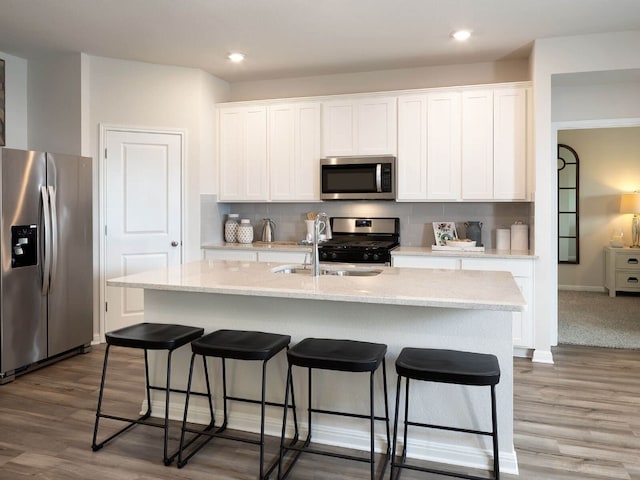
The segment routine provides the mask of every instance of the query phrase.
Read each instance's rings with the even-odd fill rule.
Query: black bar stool
[[[287,390],[285,396],[285,403],[288,398],[288,390],[292,382],[292,366],[308,368],[308,434],[302,445],[285,445],[285,434],[287,414],[285,409],[281,442],[281,455],[278,479],[283,479],[287,477],[302,452],[328,456],[362,462],[370,463],[371,480],[375,480],[375,421],[385,421],[387,446],[380,478],[383,478],[389,458],[391,442],[390,437],[388,400],[387,395],[385,358],[387,346],[382,344],[345,340],[306,338],[289,350],[287,354],[288,362]],[[316,409],[312,407],[312,369],[352,372],[370,372],[370,411],[369,415],[355,413]],[[370,420],[370,457],[366,457],[335,453],[310,447],[312,431],[312,413],[336,415]],[[385,413],[385,417],[375,416],[374,407],[374,374],[382,363]],[[284,453],[290,450],[297,452],[284,472],[283,467]]]
[[[275,458],[271,465],[265,471],[264,462],[264,441],[265,407],[269,406],[293,408],[295,428],[293,443],[298,440],[298,429],[295,408],[295,400],[292,393],[292,403],[277,403],[266,401],[266,370],[267,362],[281,351],[288,348],[291,338],[287,335],[250,331],[228,330],[218,330],[192,342],[192,352],[181,438],[177,465],[181,469],[194,454],[215,437],[258,445],[260,449],[260,479],[268,477],[278,464],[279,457]],[[226,359],[254,361],[262,361],[261,400],[237,397],[228,394],[226,376]],[[195,429],[186,427],[195,358],[198,354],[202,356],[207,387],[211,422],[204,429]],[[227,401],[251,403],[260,405],[261,411],[260,434],[258,440],[225,433],[228,419]],[[222,424],[214,430],[215,421],[206,357],[216,357],[222,360],[223,414]],[[205,440],[197,445],[185,456],[186,450],[202,436],[207,436]],[[196,433],[189,441],[185,442],[185,432]]]
[[[93,452],[101,449],[105,444],[134,426],[140,424],[164,429],[164,451],[163,458],[165,465],[170,465],[177,453],[169,457],[168,450],[169,420],[169,410],[170,392],[186,393],[185,391],[171,388],[171,359],[173,351],[203,335],[204,329],[181,325],[169,324],[141,323],[105,333],[107,346],[105,352],[102,376],[94,429],[92,446]],[[144,349],[146,391],[147,411],[141,416],[135,419],[102,413],[102,406],[109,353],[111,346],[115,346],[140,349]],[[166,383],[164,387],[149,385],[148,350],[167,350],[167,362]],[[151,415],[151,390],[165,391],[165,409],[164,422],[161,424],[147,420]],[[127,425],[98,444],[97,439],[100,417],[129,423]]]
[[[396,371],[398,375],[396,397],[393,446],[391,468],[391,479],[398,479],[403,468],[473,480],[481,480],[485,477],[450,472],[412,465],[406,462],[408,426],[412,426],[437,429],[489,436],[493,438],[493,461],[494,479],[499,480],[499,464],[498,439],[495,386],[500,381],[500,368],[497,358],[493,355],[449,350],[414,348],[404,348],[396,361]],[[474,386],[491,386],[492,431],[490,432],[414,422],[409,420],[409,387],[410,379],[432,382]],[[400,461],[396,461],[397,433],[400,398],[401,383],[403,376],[406,380],[405,387],[405,412],[403,436],[404,443]]]

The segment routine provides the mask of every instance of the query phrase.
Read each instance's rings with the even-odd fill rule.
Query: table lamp
[[[621,213],[630,213],[634,214],[632,222],[632,248],[640,248],[640,228],[639,224],[640,206],[640,192],[634,192],[621,195],[620,210]]]

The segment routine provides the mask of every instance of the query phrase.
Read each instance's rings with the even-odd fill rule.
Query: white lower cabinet
[[[217,260],[240,261],[257,261],[257,252],[253,250],[240,250],[232,248],[227,249],[203,249],[203,258],[206,260]]]
[[[519,287],[527,303],[526,311],[520,312],[514,312],[512,329],[514,350],[515,355],[528,355],[530,349],[534,349],[534,322],[533,299],[534,274],[533,259],[523,258],[514,259],[492,258],[477,258],[446,256],[408,255],[392,255],[392,265],[396,267],[474,270],[495,271],[506,271],[512,274],[516,283]]]
[[[203,258],[206,260],[217,260],[262,262],[283,263],[297,263],[301,264],[309,261],[310,253],[303,250],[299,251],[278,251],[254,249],[249,249],[245,250],[231,247],[227,248],[211,248],[203,249]]]
[[[263,251],[261,250],[257,252],[257,258],[259,262],[284,263],[290,263],[301,264],[305,262],[310,263],[310,252],[303,252],[305,251],[298,252],[276,251]]]

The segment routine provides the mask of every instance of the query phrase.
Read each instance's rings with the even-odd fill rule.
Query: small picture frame
[[[457,238],[457,233],[456,228],[454,222],[449,222],[446,221],[442,222],[433,222],[433,226],[435,241],[435,245],[441,246],[445,246],[447,241],[453,239]]]

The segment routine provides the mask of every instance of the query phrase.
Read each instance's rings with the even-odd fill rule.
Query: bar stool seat
[[[287,335],[254,331],[228,330],[218,330],[191,342],[192,353],[187,390],[187,395],[183,420],[177,467],[182,468],[190,458],[215,437],[258,445],[260,449],[260,479],[267,478],[279,463],[279,458],[275,459],[267,469],[264,465],[264,440],[265,406],[293,408],[295,423],[294,443],[298,438],[297,418],[295,411],[295,401],[292,396],[292,404],[272,402],[266,401],[266,366],[268,361],[289,346],[291,337]],[[232,396],[227,393],[226,366],[226,359],[250,361],[262,361],[262,387],[260,400]],[[206,427],[198,429],[186,427],[195,359],[197,355],[202,356],[208,395],[211,422]],[[224,433],[228,423],[227,401],[233,401],[257,404],[261,406],[260,436],[258,440],[251,438]],[[223,418],[221,425],[216,428],[207,362],[206,357],[220,358],[222,362]],[[185,441],[187,432],[195,434],[189,441]],[[208,437],[195,446],[195,442],[203,436]]]
[[[500,379],[500,367],[496,356],[490,354],[438,349],[414,348],[407,347],[402,350],[396,361],[397,383],[391,474],[391,479],[397,479],[402,468],[469,479],[483,479],[483,477],[429,468],[424,468],[406,462],[408,426],[412,426],[491,436],[493,440],[493,459],[494,479],[499,479],[498,439],[495,388]],[[473,386],[491,386],[491,401],[492,431],[490,432],[414,422],[409,420],[409,379],[431,382]],[[402,378],[406,378],[405,393],[404,443],[400,461],[396,461],[397,435],[399,410]]]
[[[292,382],[292,366],[308,368],[308,435],[301,445],[284,445],[287,415],[285,410],[281,443],[281,459],[278,479],[286,478],[290,473],[295,463],[303,452],[369,463],[370,467],[371,479],[375,480],[375,421],[385,421],[387,446],[380,478],[383,477],[389,458],[391,442],[390,437],[388,402],[387,395],[385,358],[387,346],[383,344],[339,339],[306,338],[287,351],[288,365],[288,373],[287,390]],[[312,369],[360,373],[366,372],[370,373],[370,411],[368,415],[350,412],[315,409],[312,405]],[[310,447],[312,432],[312,413],[335,415],[355,418],[368,419],[370,423],[370,456],[366,458],[317,449]],[[384,417],[374,415],[374,374],[382,364],[385,413]],[[298,452],[283,473],[283,455],[290,450]],[[285,403],[289,395],[286,391]]]
[[[93,436],[92,449],[96,451],[102,448],[105,444],[134,426],[140,424],[164,429],[164,451],[163,460],[165,465],[169,465],[177,454],[169,456],[168,451],[169,421],[169,404],[171,392],[186,393],[182,390],[171,388],[171,357],[174,350],[202,336],[204,332],[203,328],[174,324],[139,323],[106,333],[105,337],[107,345],[105,351],[104,362]],[[109,353],[112,346],[144,350],[147,411],[138,418],[130,418],[102,413],[102,407]],[[166,383],[164,387],[151,385],[149,380],[148,365],[148,350],[167,350],[167,364]],[[163,391],[165,395],[165,412],[163,424],[146,420],[151,416],[151,390]],[[97,439],[100,417],[127,423],[127,425],[98,444]]]

